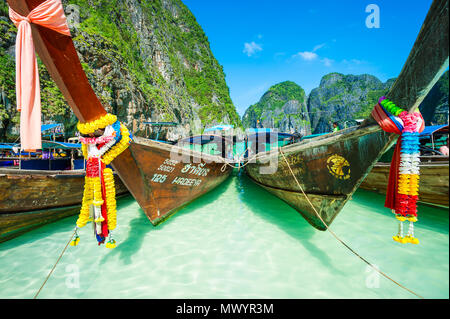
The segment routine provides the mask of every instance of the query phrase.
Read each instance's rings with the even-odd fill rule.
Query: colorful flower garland
[[[397,106],[386,98],[382,97],[378,102],[384,111],[388,112],[397,118],[394,122],[399,128],[401,132],[400,161],[398,172],[398,176],[397,193],[395,199],[395,209],[393,210],[399,223],[399,227],[398,234],[392,238],[399,243],[409,243],[418,244],[419,240],[414,237],[414,224],[417,220],[417,206],[420,170],[419,129],[422,123],[422,118],[419,112],[409,113]],[[407,235],[403,237],[403,222],[407,220],[410,222]]]
[[[85,135],[89,134],[92,136],[79,138],[82,144],[82,151],[86,161],[86,173],[84,190],[81,210],[76,224],[75,237],[70,245],[75,246],[79,243],[78,229],[83,227],[90,221],[95,222],[95,234],[99,245],[103,243],[108,236],[107,248],[115,248],[116,243],[112,236],[112,232],[116,227],[116,221],[117,211],[116,207],[114,175],[112,169],[106,167],[121,153],[127,148],[132,139],[131,135],[125,126],[118,121],[116,116],[108,113],[104,116],[94,121],[85,123],[78,123],[77,127],[81,133]],[[99,137],[93,137],[93,133],[100,129],[104,129],[104,134]]]

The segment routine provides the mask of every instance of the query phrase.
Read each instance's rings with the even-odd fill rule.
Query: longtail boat
[[[253,181],[286,202],[298,211],[311,225],[320,230],[326,230],[381,156],[397,139],[398,135],[384,132],[371,116],[360,125],[279,148],[271,151],[261,152],[249,159],[245,168],[248,175]],[[432,4],[414,45],[400,74],[386,97],[410,112],[416,110],[429,91],[448,67],[448,0],[435,0]],[[374,49],[382,51],[382,46],[374,44]]]
[[[425,157],[421,157],[420,172],[421,170],[420,189],[420,201],[429,204],[445,206],[449,207],[449,157],[440,158],[438,157],[431,158]],[[390,163],[384,163],[378,162],[373,168],[361,184],[360,188],[382,194],[386,194],[386,192],[389,176]]]
[[[4,168],[0,168],[0,189],[2,190],[0,194],[0,242],[2,242],[15,237],[39,226],[79,213],[83,194],[83,187],[85,179],[85,170],[35,170]],[[126,188],[116,175],[115,180],[116,194],[120,196],[128,193]]]
[[[136,137],[135,136],[129,147],[113,160],[112,165],[127,188],[136,200],[152,224],[156,225],[175,212],[179,207],[183,206],[216,187],[230,175],[231,167],[220,156],[209,156],[189,149]],[[89,83],[78,57],[71,37],[38,25],[31,23],[32,35],[36,51],[71,108],[81,123],[92,122],[108,114]],[[14,11],[23,16],[27,16],[29,12],[45,1],[41,0],[7,0],[8,4]],[[173,160],[173,154],[178,154],[183,160]]]
[[[436,145],[436,136],[439,132],[444,138],[440,138],[440,144],[445,145],[446,141],[445,137],[448,136],[448,125],[443,125],[439,126],[427,127],[421,135],[421,153],[423,154],[420,158],[420,195],[419,200],[424,203],[449,207],[449,156],[440,153],[438,149],[440,145]],[[385,195],[389,178],[389,170],[393,152],[390,150],[382,156],[361,184],[360,188],[376,192]]]
[[[0,157],[0,163],[12,162],[10,166],[0,167],[0,242],[8,240],[37,227],[78,213],[81,207],[85,178],[84,159],[78,159],[76,155],[81,148],[80,144],[58,142],[54,141],[42,141],[42,150],[34,153],[26,152],[19,152],[20,147],[17,143],[0,146],[4,150],[11,154],[7,157]],[[127,194],[127,190],[117,175],[115,175],[115,193],[120,196]],[[11,165],[14,160],[16,165]],[[57,148],[60,152],[54,152]]]

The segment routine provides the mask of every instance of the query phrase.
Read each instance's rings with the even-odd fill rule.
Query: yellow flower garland
[[[110,164],[113,160],[127,148],[131,140],[130,139],[130,134],[127,128],[122,124],[121,125],[121,133],[122,137],[120,141],[105,154],[102,158],[102,162],[106,164],[106,165]]]
[[[84,227],[88,221],[92,221],[90,214],[90,206],[93,205],[98,207],[106,203],[106,208],[108,225],[108,229],[112,230],[116,228],[117,220],[116,193],[113,170],[106,167],[103,171],[103,177],[106,197],[104,202],[102,195],[101,182],[100,177],[85,177],[85,183],[82,204],[79,217],[76,224],[78,228]],[[127,128],[122,124],[120,124],[121,139],[101,157],[101,161],[106,165],[110,164],[113,160],[127,148],[131,141],[131,135]],[[113,125],[117,120],[116,116],[108,113],[104,116],[94,121],[83,123],[78,123],[77,128],[83,134],[90,134],[99,129],[105,128],[109,125]],[[82,152],[84,157],[88,160],[88,145],[82,143]],[[114,248],[116,245],[115,240],[110,237],[110,241],[106,245],[107,248]],[[75,247],[79,242],[79,238],[77,234],[75,238],[70,244]],[[96,223],[104,221],[103,216],[95,220]]]
[[[77,125],[77,129],[83,134],[87,134],[94,133],[96,130],[105,128],[106,126],[111,125],[117,121],[117,117],[113,114],[107,113],[107,114],[93,121],[88,122],[84,123],[78,123]]]
[[[89,208],[93,201],[92,194],[90,178],[86,176],[85,178],[84,193],[83,192],[82,206],[80,212],[79,217],[76,223],[77,227],[81,228],[85,226],[89,220],[90,218],[90,208]]]

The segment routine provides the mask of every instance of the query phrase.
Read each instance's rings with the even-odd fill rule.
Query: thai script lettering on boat
[[[210,170],[209,168],[205,168],[203,167],[207,164],[205,163],[201,163],[197,165],[187,164],[185,164],[185,165],[181,171],[181,173],[183,173],[201,176],[207,176]]]

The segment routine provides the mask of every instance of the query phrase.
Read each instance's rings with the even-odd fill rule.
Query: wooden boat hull
[[[37,227],[71,215],[78,214],[80,210],[84,187],[84,180],[85,174],[83,170],[77,171],[40,171],[9,169],[0,169],[0,188],[2,191],[0,194],[0,242],[4,241],[17,236],[27,231]],[[129,192],[116,174],[115,176],[116,192],[118,196],[124,195]]]
[[[131,191],[152,224],[157,225],[175,212],[179,207],[183,206],[202,195],[212,190],[228,178],[233,170],[221,157],[209,155],[171,145],[137,137],[127,151],[131,153],[127,157],[135,162],[130,166],[139,168],[138,172],[132,172],[132,174],[138,174],[139,178],[134,179],[134,183],[127,186]],[[121,162],[115,162],[115,167],[122,173],[127,171]],[[127,176],[121,176],[124,180],[128,180]]]
[[[419,195],[419,201],[431,204],[446,206],[449,206],[449,162],[437,162],[435,163],[421,163],[420,168]],[[390,164],[384,163],[377,163],[361,184],[360,188],[376,192],[382,194],[386,194],[389,177]]]
[[[326,227],[317,215],[308,200],[311,202],[317,212],[327,225],[331,224],[337,215],[373,166],[373,158],[381,156],[388,147],[396,140],[396,136],[385,132],[375,126],[362,129],[350,129],[312,139],[306,142],[285,146],[281,150],[289,164],[288,166],[281,153],[264,153],[257,156],[254,161],[250,160],[246,167],[246,172],[253,181],[286,202],[300,213],[311,225],[320,230],[326,230]],[[271,161],[278,164],[276,171],[270,174],[261,174],[261,168],[266,167]],[[297,184],[290,170],[289,165],[298,180],[302,189]]]
[[[369,117],[358,127],[352,128],[282,147],[281,151],[286,155],[287,163],[279,152],[267,152],[258,154],[254,162],[246,165],[246,173],[256,182],[288,203],[303,215],[307,221],[317,229],[326,230],[342,208],[381,156],[392,144],[398,136],[383,132],[373,118]],[[386,97],[409,112],[415,111],[449,65],[448,46],[448,0],[434,0],[431,6],[414,45],[402,70]],[[261,170],[268,163],[276,163],[276,171],[265,175]],[[297,178],[300,188],[293,176]],[[289,165],[292,169],[293,173],[290,172]],[[312,204],[308,202],[309,197]]]
[[[199,186],[187,185],[172,185],[172,178],[193,178],[188,176],[182,177],[180,169],[185,167],[178,164],[171,174],[164,174],[168,180],[163,183],[157,183],[152,180],[154,174],[159,174],[157,170],[168,157],[170,151],[160,143],[142,139],[138,142],[136,137],[134,142],[123,152],[113,160],[112,165],[125,185],[147,215],[151,222],[155,225],[173,213],[177,209],[220,184],[230,173],[230,169],[221,170],[223,163],[207,164],[207,168],[210,172],[208,176],[195,178],[201,180]],[[106,111],[89,83],[80,62],[72,40],[70,36],[63,35],[44,27],[32,23],[31,27],[33,39],[36,51],[71,108],[79,120],[84,123],[95,120],[105,115]],[[32,10],[44,0],[7,0],[9,6],[24,17]],[[201,157],[193,153],[191,164]]]

